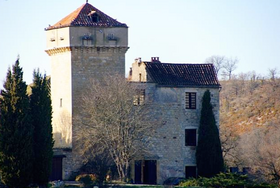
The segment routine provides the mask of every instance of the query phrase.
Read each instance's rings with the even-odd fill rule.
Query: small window
[[[134,96],[133,103],[135,106],[142,105],[144,104],[145,98],[145,89],[138,89],[140,90],[136,90],[136,95]]]
[[[197,130],[195,129],[186,129],[185,132],[185,146],[196,146],[197,144],[197,132],[196,134]]]
[[[82,43],[82,45],[85,46],[89,46],[93,45],[93,40],[84,40],[83,38]]]
[[[185,103],[186,107],[184,108],[189,109],[196,109],[196,93],[192,92],[186,92],[185,95]]]
[[[142,80],[142,76],[140,72],[139,77],[139,82],[143,81]]]
[[[96,13],[93,13],[89,14],[89,16],[92,22],[96,23],[100,21],[100,16]]]
[[[191,178],[196,178],[197,176],[196,170],[196,166],[187,166],[186,165],[185,170],[186,179]]]
[[[107,39],[113,41],[117,41],[117,37],[113,34],[108,34]]]
[[[60,98],[60,107],[62,107],[62,98]]]
[[[82,45],[84,46],[88,46],[93,45],[93,38],[90,34],[86,34],[81,37],[82,41]]]

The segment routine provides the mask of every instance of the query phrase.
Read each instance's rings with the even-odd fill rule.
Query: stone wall
[[[59,156],[63,156],[62,163],[62,179],[64,180],[68,180],[73,174],[74,176],[76,172],[78,172],[83,163],[83,158],[74,150],[70,148],[54,148],[54,155]]]
[[[71,61],[71,53],[70,49],[66,49],[61,53],[53,53],[51,56],[51,92],[52,106],[53,110],[52,119],[53,133],[55,141],[55,147],[60,148],[67,148],[72,147],[72,100],[71,91],[72,87],[71,76],[71,68],[72,70]]]
[[[161,125],[157,132],[157,136],[153,139],[153,143],[150,148],[151,153],[153,153],[154,158],[147,156],[141,160],[157,160],[157,182],[161,184],[166,179],[169,177],[185,177],[185,166],[196,166],[195,154],[196,150],[196,146],[185,146],[185,129],[191,128],[198,129],[199,125],[202,101],[202,97],[207,88],[187,88],[165,87],[159,87],[151,83],[143,83],[138,86],[146,89],[146,94],[145,103],[153,108],[152,115],[156,120],[161,121]],[[216,122],[219,122],[219,89],[215,88],[209,88],[211,95],[211,101],[216,120]],[[185,109],[185,92],[194,92],[197,94],[196,103],[197,109]],[[134,178],[134,173],[132,169],[132,178]]]
[[[117,74],[125,76],[125,54],[128,49],[128,28],[124,27],[66,27],[46,31],[47,39],[47,52],[51,59],[51,92],[53,111],[53,133],[55,141],[55,148],[61,152],[66,156],[63,160],[63,179],[68,179],[72,171],[77,171],[82,164],[82,159],[79,153],[79,148],[76,143],[75,136],[79,130],[77,120],[82,118],[81,109],[81,99],[87,87],[90,87],[91,80],[98,80],[106,75],[112,74]]]

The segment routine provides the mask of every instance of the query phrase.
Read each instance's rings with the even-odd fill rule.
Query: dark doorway
[[[143,183],[144,184],[157,184],[157,161],[155,160],[144,160],[142,161],[135,161],[135,183],[139,184]]]
[[[64,156],[54,156],[52,162],[52,172],[50,178],[51,181],[58,180],[62,180],[62,163],[63,157],[66,157]]]
[[[135,160],[135,182],[133,183],[140,184],[142,183],[142,177],[141,179],[142,175],[141,177],[142,167],[142,161],[141,160],[137,160],[136,162]]]
[[[186,166],[185,169],[186,179],[191,178],[196,178],[197,177],[196,174],[196,166]]]
[[[143,169],[144,173],[144,184],[156,184],[157,182],[156,165],[156,160],[146,160],[145,162],[144,171]]]

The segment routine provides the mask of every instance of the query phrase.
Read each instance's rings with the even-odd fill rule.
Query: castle
[[[81,94],[91,78],[100,79],[104,73],[115,73],[125,76],[125,54],[128,49],[128,28],[126,24],[117,21],[91,5],[88,2],[55,24],[46,28],[47,42],[47,52],[51,59],[51,92],[53,112],[53,133],[55,141],[52,179],[67,179],[73,171],[78,170],[82,163],[79,156],[75,139],[75,135],[78,131],[76,117],[81,116],[79,109]],[[131,176],[134,183],[160,184],[169,177],[196,177],[196,166],[195,155],[197,140],[197,131],[199,124],[202,97],[207,88],[211,93],[211,101],[217,124],[219,123],[219,92],[220,86],[213,65],[209,64],[183,64],[161,63],[158,57],[154,57],[149,61],[143,61],[139,58],[135,60],[130,71],[128,80],[137,86],[141,91],[138,103],[152,103],[155,109],[154,115],[163,118],[162,126],[157,130],[158,136],[153,145],[157,147],[150,148],[152,155],[135,159],[131,164]]]

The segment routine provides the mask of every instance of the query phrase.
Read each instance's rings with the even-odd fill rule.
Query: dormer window
[[[96,23],[100,21],[100,16],[95,12],[97,11],[91,11],[88,15],[88,16],[92,22]]]

